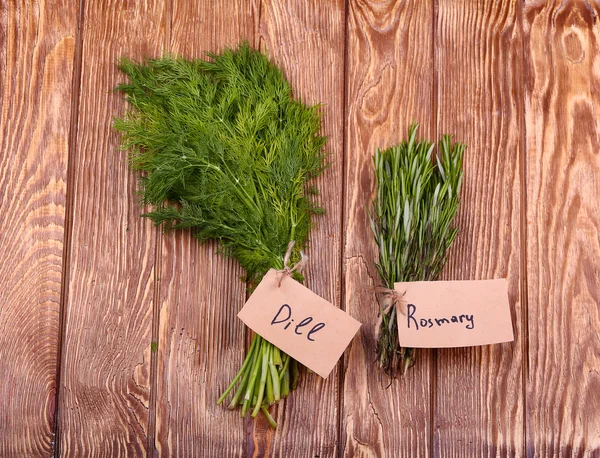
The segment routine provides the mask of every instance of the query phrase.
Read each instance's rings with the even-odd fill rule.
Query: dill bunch
[[[376,194],[371,206],[370,219],[371,226],[379,252],[379,258],[376,268],[386,288],[393,289],[396,282],[424,281],[436,280],[445,264],[448,250],[454,241],[458,229],[451,225],[459,206],[459,197],[463,175],[462,161],[465,145],[451,142],[451,136],[445,135],[439,143],[439,154],[434,156],[434,144],[424,140],[416,141],[418,124],[413,124],[409,129],[408,140],[382,151],[377,150],[374,160],[376,179]],[[404,373],[415,362],[415,351],[411,348],[404,348],[399,345],[397,322],[397,309],[394,297],[388,294],[382,306],[380,318],[376,328],[378,362],[387,374],[394,377],[400,372]]]
[[[115,120],[115,128],[122,133],[122,148],[129,151],[131,167],[141,173],[140,190],[143,204],[153,204],[154,210],[144,215],[166,229],[191,229],[198,240],[218,239],[224,254],[236,258],[247,273],[247,281],[255,286],[270,268],[284,269],[284,257],[290,242],[295,242],[290,261],[297,262],[307,242],[313,214],[323,212],[314,203],[313,195],[319,192],[306,182],[321,173],[326,166],[323,148],[327,139],[320,135],[321,115],[319,106],[309,107],[293,98],[291,87],[277,67],[270,63],[267,57],[244,43],[236,49],[226,49],[220,54],[209,54],[207,59],[187,60],[183,58],[165,57],[138,62],[123,58],[118,66],[130,80],[116,89],[123,92],[130,108],[124,116]],[[261,409],[274,427],[275,422],[267,410],[268,406],[286,396],[297,385],[299,374],[298,363],[258,335],[254,335],[250,349],[240,371],[218,402],[222,401],[238,384],[229,408],[241,407],[243,416],[250,410],[255,417]]]

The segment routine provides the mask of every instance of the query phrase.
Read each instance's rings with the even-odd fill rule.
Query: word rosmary
[[[493,344],[514,341],[509,301],[507,279],[493,279],[488,280],[399,282],[394,285],[401,299],[399,303],[399,313],[405,310],[405,314],[397,316],[398,336],[401,346],[411,348],[451,348]]]
[[[408,328],[411,329],[411,322],[417,331],[420,328],[432,328],[435,326],[440,327],[444,325],[453,323],[460,324],[465,324],[465,329],[474,329],[474,315],[463,314],[459,315],[453,315],[449,317],[435,318],[417,318],[415,315],[417,311],[416,305],[412,304],[407,304],[407,312]]]
[[[284,328],[286,331],[295,320],[292,317],[292,308],[287,304],[283,304],[278,311],[272,320],[270,325],[277,325],[286,323]],[[298,335],[303,335],[301,328],[307,326],[313,322],[313,317],[309,316],[300,321],[299,323],[294,326],[294,333]],[[306,338],[310,341],[314,342],[315,341],[311,336],[325,327],[325,323],[320,322],[315,324],[306,335]]]

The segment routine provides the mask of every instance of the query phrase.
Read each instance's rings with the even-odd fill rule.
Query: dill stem
[[[277,427],[277,424],[273,418],[270,414],[267,408],[268,407],[262,406],[261,409],[263,413],[266,417],[268,421],[270,426],[274,429],[278,428]]]
[[[245,388],[250,375],[250,371],[246,371],[230,403],[227,407],[232,410],[233,409],[237,406],[240,398]]]
[[[255,334],[255,339],[257,340],[258,350],[258,354],[252,369],[252,371],[248,385],[245,393],[243,406],[242,409],[242,416],[245,416],[248,411],[250,404],[253,400],[253,395],[259,368],[261,365],[257,364],[260,359],[264,344],[264,340],[257,334]]]
[[[266,400],[268,405],[272,404],[275,400],[274,394],[272,377],[270,375],[270,371],[269,369],[269,374],[267,375],[266,384]]]
[[[289,356],[284,363],[284,368],[282,372],[280,377],[281,387],[281,396],[285,398],[289,395],[290,389],[290,379],[289,362],[291,358]]]
[[[272,361],[275,366],[277,366],[281,367],[282,365],[281,352],[278,347],[274,346],[273,348]]]
[[[221,404],[234,387],[240,378],[244,373],[250,362],[254,357],[254,351],[256,343],[256,339],[253,339],[250,348],[241,368],[228,387],[218,400],[217,403],[218,405]]]
[[[273,361],[273,357],[269,360],[270,377],[272,385],[273,397],[274,401],[279,401],[281,396],[280,395],[280,389],[279,376],[277,370]],[[278,350],[277,347],[273,347],[273,350],[272,354],[275,353],[275,350]]]
[[[254,410],[252,413],[252,417],[256,417],[259,411],[262,404],[266,383],[268,371],[268,361],[270,353],[270,349],[267,345],[263,345],[262,352],[262,356],[261,375],[259,383],[258,398],[257,398]],[[265,342],[263,338],[263,342]]]
[[[247,386],[248,381],[256,360],[258,357],[258,352],[256,349],[256,340],[253,338],[251,346],[252,352],[252,362],[250,363],[250,367],[246,370],[237,390],[236,391],[232,400],[227,408],[234,409],[238,403],[241,396]]]
[[[296,389],[299,382],[300,376],[300,372],[297,361],[292,358],[291,361],[291,390]]]

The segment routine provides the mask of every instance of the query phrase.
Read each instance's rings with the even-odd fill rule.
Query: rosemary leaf
[[[448,250],[456,237],[457,229],[451,225],[459,206],[459,197],[463,174],[462,161],[465,145],[451,142],[451,136],[445,135],[439,143],[439,153],[433,157],[434,145],[426,140],[416,141],[418,124],[413,124],[409,129],[408,140],[382,151],[378,150],[373,158],[376,178],[376,194],[371,206],[370,223],[379,252],[379,259],[375,266],[386,288],[393,289],[396,282],[429,281],[437,279],[446,262]],[[404,372],[414,363],[414,349],[399,347],[394,304],[384,304],[376,335],[378,336],[377,349],[379,365],[392,377]]]

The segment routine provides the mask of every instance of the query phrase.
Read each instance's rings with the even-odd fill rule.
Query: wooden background
[[[0,457],[196,457],[501,457],[600,456],[600,33],[598,0],[383,0],[164,0],[1,0],[0,17]],[[241,362],[247,332],[236,317],[246,295],[239,265],[217,255],[215,244],[199,245],[187,233],[163,234],[141,218],[135,195],[136,178],[128,169],[111,126],[112,117],[125,109],[121,96],[110,91],[122,78],[113,65],[119,56],[140,58],[168,51],[191,57],[237,43],[244,38],[279,62],[302,100],[323,103],[332,165],[318,183],[328,215],[318,220],[309,252],[308,286],[365,324],[328,380],[307,376],[297,391],[276,409],[280,429],[269,431],[265,420],[248,421],[214,403]],[[400,141],[412,120],[420,120],[423,134],[436,138],[445,132],[468,144],[459,237],[445,273],[447,279],[509,278],[515,343],[484,347],[420,352],[417,366],[390,387],[374,366],[373,329],[378,308],[368,288],[379,283],[373,264],[376,254],[364,212],[373,192],[371,157],[375,149]]]

